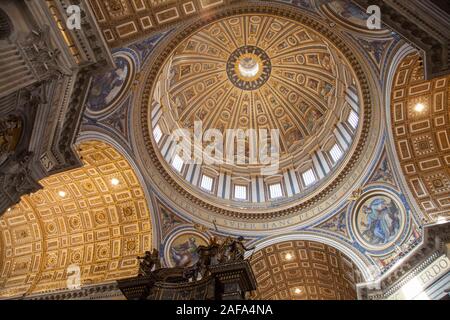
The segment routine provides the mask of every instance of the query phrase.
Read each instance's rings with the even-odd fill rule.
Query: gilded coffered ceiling
[[[94,13],[105,38],[111,47],[117,47],[130,43],[138,38],[145,36],[151,36],[155,34],[185,20],[194,18],[200,14],[204,14],[213,9],[223,6],[232,2],[234,0],[184,0],[180,1],[174,0],[88,0],[88,5]]]
[[[395,74],[391,95],[391,117],[394,140],[402,171],[417,203],[429,222],[447,218],[450,212],[450,111],[449,107],[450,91],[450,76],[437,78],[430,81],[424,81],[423,61],[418,54],[411,54],[402,60]]]
[[[258,284],[258,290],[252,294],[252,299],[275,300],[349,300],[356,299],[356,284],[362,281],[361,273],[352,261],[338,250],[325,244],[311,241],[285,241],[264,248],[253,254],[250,261]]]
[[[136,257],[151,247],[151,224],[149,211],[143,190],[135,173],[123,156],[110,146],[99,142],[87,142],[79,145],[79,152],[84,164],[82,168],[54,175],[41,181],[43,189],[28,196],[24,196],[19,204],[11,208],[0,218],[0,297],[11,297],[67,288],[67,281],[72,274],[79,272],[81,285],[85,285],[103,282],[135,275],[138,267]]]
[[[102,284],[137,275],[138,257],[151,248],[157,248],[164,266],[187,265],[195,261],[197,247],[208,242],[209,237],[245,236],[245,243],[260,248],[249,257],[259,286],[253,299],[356,299],[355,284],[379,279],[392,271],[424,240],[423,223],[448,221],[450,202],[450,134],[449,118],[450,76],[424,81],[422,60],[417,53],[405,57],[396,70],[392,67],[404,53],[414,51],[400,35],[389,29],[367,30],[367,12],[344,0],[90,0],[81,2],[85,15],[91,17],[115,67],[93,73],[84,73],[87,87],[78,89],[72,99],[80,102],[80,115],[66,114],[83,139],[100,139],[76,146],[84,166],[41,180],[42,190],[24,197],[0,217],[0,299],[25,296],[68,289],[68,280],[80,277],[79,285]],[[243,150],[233,143],[232,163],[186,162],[177,158],[172,134],[181,128],[190,135],[199,122],[202,135],[210,128],[224,135],[222,147],[227,149],[227,130],[277,131],[280,155],[274,171],[261,170],[268,167],[257,152],[272,153],[274,142],[256,144],[257,150],[250,150],[250,136],[245,136]],[[15,117],[2,118],[0,131],[0,165],[5,163],[19,146],[28,121]],[[43,163],[49,159],[37,149],[27,148]],[[13,188],[21,189],[22,174],[13,178]],[[212,142],[204,135],[199,147],[205,150]],[[8,105],[20,95],[0,101],[0,106]],[[392,88],[386,88],[385,84],[394,74]],[[60,148],[73,148],[72,143],[60,143]],[[149,205],[155,209],[152,220]]]

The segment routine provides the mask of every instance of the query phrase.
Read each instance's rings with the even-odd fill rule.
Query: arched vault
[[[124,156],[108,144],[96,141],[82,142],[77,148],[84,164],[81,168],[57,174],[41,181],[43,189],[28,196],[24,196],[19,204],[9,209],[0,220],[0,297],[11,297],[67,288],[67,279],[79,272],[81,285],[104,282],[137,275],[138,267],[137,256],[152,247],[152,224],[148,207],[144,192],[134,171]]]

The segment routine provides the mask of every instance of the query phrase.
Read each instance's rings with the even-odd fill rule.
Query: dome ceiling
[[[214,128],[223,131],[227,129],[278,129],[280,133],[280,150],[283,155],[308,152],[322,140],[329,137],[344,105],[345,90],[352,85],[351,73],[336,50],[323,37],[295,22],[277,17],[260,15],[241,15],[216,22],[202,29],[181,43],[167,62],[167,67],[160,77],[167,82],[167,93],[158,100],[173,116],[179,127],[194,128],[194,121],[202,121],[204,130]],[[246,63],[250,64],[249,69],[251,75],[251,67],[253,62],[254,76],[246,77]],[[314,141],[314,145],[305,146]]]
[[[357,44],[344,39],[338,30],[332,30],[308,13],[285,5],[269,3],[253,7],[249,2],[237,6],[231,6],[197,20],[187,22],[161,40],[143,66],[139,89],[135,97],[131,125],[135,150],[147,176],[155,187],[155,193],[170,200],[172,205],[196,222],[209,223],[216,221],[218,227],[232,230],[236,227],[257,230],[276,229],[301,224],[329,213],[360,179],[376,150],[380,129],[377,87],[368,64],[362,59]],[[199,122],[201,135],[213,129],[223,135],[222,146],[227,153],[228,129],[240,129],[244,134],[245,148],[234,147],[230,162],[227,154],[222,156],[223,162],[187,161],[178,152],[173,133],[181,129],[195,145],[190,151],[203,150],[207,160],[212,142],[205,135],[199,144],[193,137]],[[258,147],[256,151],[271,156],[275,144],[279,142],[280,157],[275,171],[264,172],[268,165],[259,160],[254,164],[247,131],[265,129],[269,136],[278,129],[280,137]]]
[[[153,131],[153,140],[167,163],[165,168],[197,187],[197,192],[236,202],[235,207],[282,202],[291,197],[301,197],[333,172],[337,172],[358,133],[360,114],[360,89],[350,65],[340,52],[323,36],[295,21],[277,16],[262,14],[241,14],[218,20],[200,29],[179,43],[167,58],[160,69],[153,91],[149,121]],[[215,161],[201,165],[201,170],[188,166],[194,162],[174,160],[174,140],[172,134],[179,129],[188,129],[193,133],[199,124],[202,134],[213,128],[223,134],[222,154]],[[241,129],[244,134],[253,128],[261,140],[260,130],[265,130],[269,137],[267,145],[260,144],[253,148],[250,143],[251,134],[243,138],[244,143],[242,148],[229,143],[230,130]],[[260,149],[269,157],[278,149],[277,170],[271,172],[271,178],[262,173],[265,163],[261,162]],[[204,152],[213,142],[205,135],[202,142]],[[231,150],[234,161],[228,161],[227,154]],[[277,130],[279,137],[272,135],[272,130]]]

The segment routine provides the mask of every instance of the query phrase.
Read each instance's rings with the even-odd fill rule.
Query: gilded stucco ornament
[[[6,160],[8,156],[12,154],[15,150],[20,140],[23,128],[22,120],[18,117],[11,115],[7,116],[7,117],[0,119],[0,165]]]

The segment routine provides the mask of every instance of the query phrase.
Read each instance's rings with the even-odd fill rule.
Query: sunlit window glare
[[[239,185],[235,185],[235,198],[241,200],[246,200],[247,198],[247,187],[245,186]]]
[[[202,177],[201,184],[201,188],[206,189],[204,190],[210,191],[212,190],[213,180],[214,179],[206,175],[203,175]]]
[[[253,59],[249,57],[245,58],[240,61],[238,66],[239,72],[241,76],[247,78],[251,78],[257,75],[259,71],[259,64]]]

